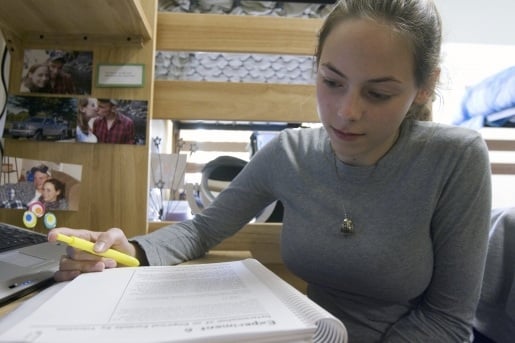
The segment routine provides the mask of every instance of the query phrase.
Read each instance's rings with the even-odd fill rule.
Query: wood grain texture
[[[141,41],[147,41],[152,38],[154,30],[145,7],[154,1],[128,0],[47,0],[43,1],[37,0],[0,0],[0,7],[3,13],[0,17],[0,28],[9,32],[8,39],[14,36],[26,43],[30,42],[34,43],[39,40],[64,41],[82,40],[85,36],[105,39],[112,44],[119,40],[121,44],[128,44],[127,37]]]
[[[216,52],[287,54],[294,55],[313,55],[315,50],[318,31],[322,23],[322,19],[315,19],[284,17],[207,14],[160,12],[158,16],[158,21],[156,41],[156,49],[166,51],[193,51]]]
[[[233,83],[182,81],[156,80],[154,92],[154,119],[187,120],[225,120],[248,121],[283,122],[318,122],[314,85],[306,85],[272,84],[264,83]]]
[[[82,184],[78,211],[56,211],[58,226],[104,230],[111,227],[122,227],[128,236],[147,233],[147,196],[148,192],[149,144],[139,146],[131,145],[41,142],[6,139],[5,146],[6,155],[36,160],[69,163],[82,165]],[[155,41],[149,40],[137,47],[132,46],[96,45],[91,41],[91,48],[94,56],[93,65],[95,72],[97,63],[145,63],[145,82],[142,88],[96,88],[96,76],[94,72],[92,96],[120,99],[145,100],[149,102],[148,111],[149,121],[152,110]],[[73,7],[67,11],[58,10],[64,26],[67,20],[88,20],[85,16],[93,5],[102,2],[96,10],[121,6],[116,0],[104,1],[65,1],[64,8]],[[9,94],[18,94],[22,70],[22,51],[14,51],[9,88]],[[157,0],[140,0],[133,3],[143,11],[154,35],[157,15]],[[22,211],[0,209],[0,220],[22,226]],[[64,50],[85,49],[81,42],[66,41],[58,47]],[[55,49],[56,45],[48,45],[44,41],[34,45],[22,42],[22,49],[28,48]],[[127,26],[132,27],[134,23],[130,23],[133,19],[124,8],[120,14],[113,14],[114,18],[126,15]],[[46,232],[41,222],[36,226],[36,231]],[[19,6],[40,2],[20,1]],[[99,14],[101,18],[108,20],[109,13]],[[116,19],[111,19],[110,25],[116,25]],[[11,1],[0,0],[2,5]],[[41,7],[36,5],[34,11]],[[41,2],[48,6],[49,2]],[[149,133],[147,124],[147,139]]]

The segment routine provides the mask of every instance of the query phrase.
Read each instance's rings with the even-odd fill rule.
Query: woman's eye
[[[375,100],[381,101],[382,100],[387,100],[391,98],[391,96],[387,94],[375,91],[369,91],[368,94],[369,97]]]
[[[335,88],[341,86],[341,84],[335,81],[328,79],[323,79],[324,85],[325,83],[328,87],[333,88]]]

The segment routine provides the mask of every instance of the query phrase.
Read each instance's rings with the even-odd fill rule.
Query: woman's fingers
[[[95,239],[96,243],[95,246],[95,250],[101,252],[105,251],[109,248],[112,248],[121,252],[134,256],[135,253],[134,248],[129,242],[124,233],[120,228],[110,228],[109,230],[100,233]]]
[[[71,247],[67,247],[67,255],[63,255],[60,260],[59,269],[54,275],[54,279],[57,281],[67,281],[73,279],[82,273],[97,272],[101,272],[108,268],[113,268],[117,266],[117,262],[111,259],[105,258],[82,251]]]
[[[96,272],[100,272],[108,268],[114,268],[118,264],[112,259],[103,257],[78,249],[68,246],[66,249],[66,255],[61,256],[59,270],[54,274],[55,281],[66,281],[71,280],[82,273]],[[53,229],[48,234],[48,240],[51,242],[57,242],[57,234],[62,234],[81,238],[95,243],[94,250],[99,253],[104,252],[109,248],[112,248],[127,253],[134,256],[135,252],[135,248],[130,244],[122,230],[118,228],[112,228],[104,232],[99,232],[62,227]]]
[[[77,270],[69,271],[65,271],[59,270],[54,273],[54,280],[58,282],[68,281],[72,280],[82,273],[81,272]]]
[[[56,242],[57,240],[57,235],[58,233],[70,236],[73,236],[81,238],[90,241],[95,241],[95,236],[97,236],[101,233],[96,233],[92,231],[79,229],[74,229],[65,227],[61,227],[59,228],[55,228],[49,231],[48,235],[47,236],[49,241],[52,242]]]

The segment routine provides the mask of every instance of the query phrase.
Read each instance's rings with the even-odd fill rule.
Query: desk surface
[[[194,260],[183,263],[186,264],[193,264],[208,263],[223,262],[230,261],[239,260],[253,257],[249,251],[211,251],[204,256],[204,257]],[[27,300],[34,296],[38,292],[34,292],[12,302],[0,307],[0,319],[4,316],[13,311]]]
[[[14,310],[24,302],[29,299],[36,294],[38,293],[36,291],[16,300],[5,305],[1,307],[0,308],[0,319],[9,313]]]

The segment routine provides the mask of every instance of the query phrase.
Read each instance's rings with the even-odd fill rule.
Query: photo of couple
[[[75,211],[79,209],[80,189],[82,170],[82,165],[55,162],[49,161],[41,161],[21,158],[13,156],[4,156],[2,166],[8,163],[15,172],[7,178],[3,177],[0,181],[0,208],[21,209],[28,209],[32,204],[37,203],[42,204],[46,210],[70,210]]]
[[[31,49],[24,51],[24,58],[20,92],[27,93],[64,94],[91,94],[92,82],[92,61],[93,53],[90,51],[75,51],[53,50]]]
[[[142,144],[145,144],[144,131],[147,125],[138,125],[138,123],[142,124],[146,124],[146,103],[120,101],[112,99],[85,97],[78,99],[75,137],[77,142],[94,143]],[[136,132],[136,127],[143,129],[138,131],[138,135]]]

